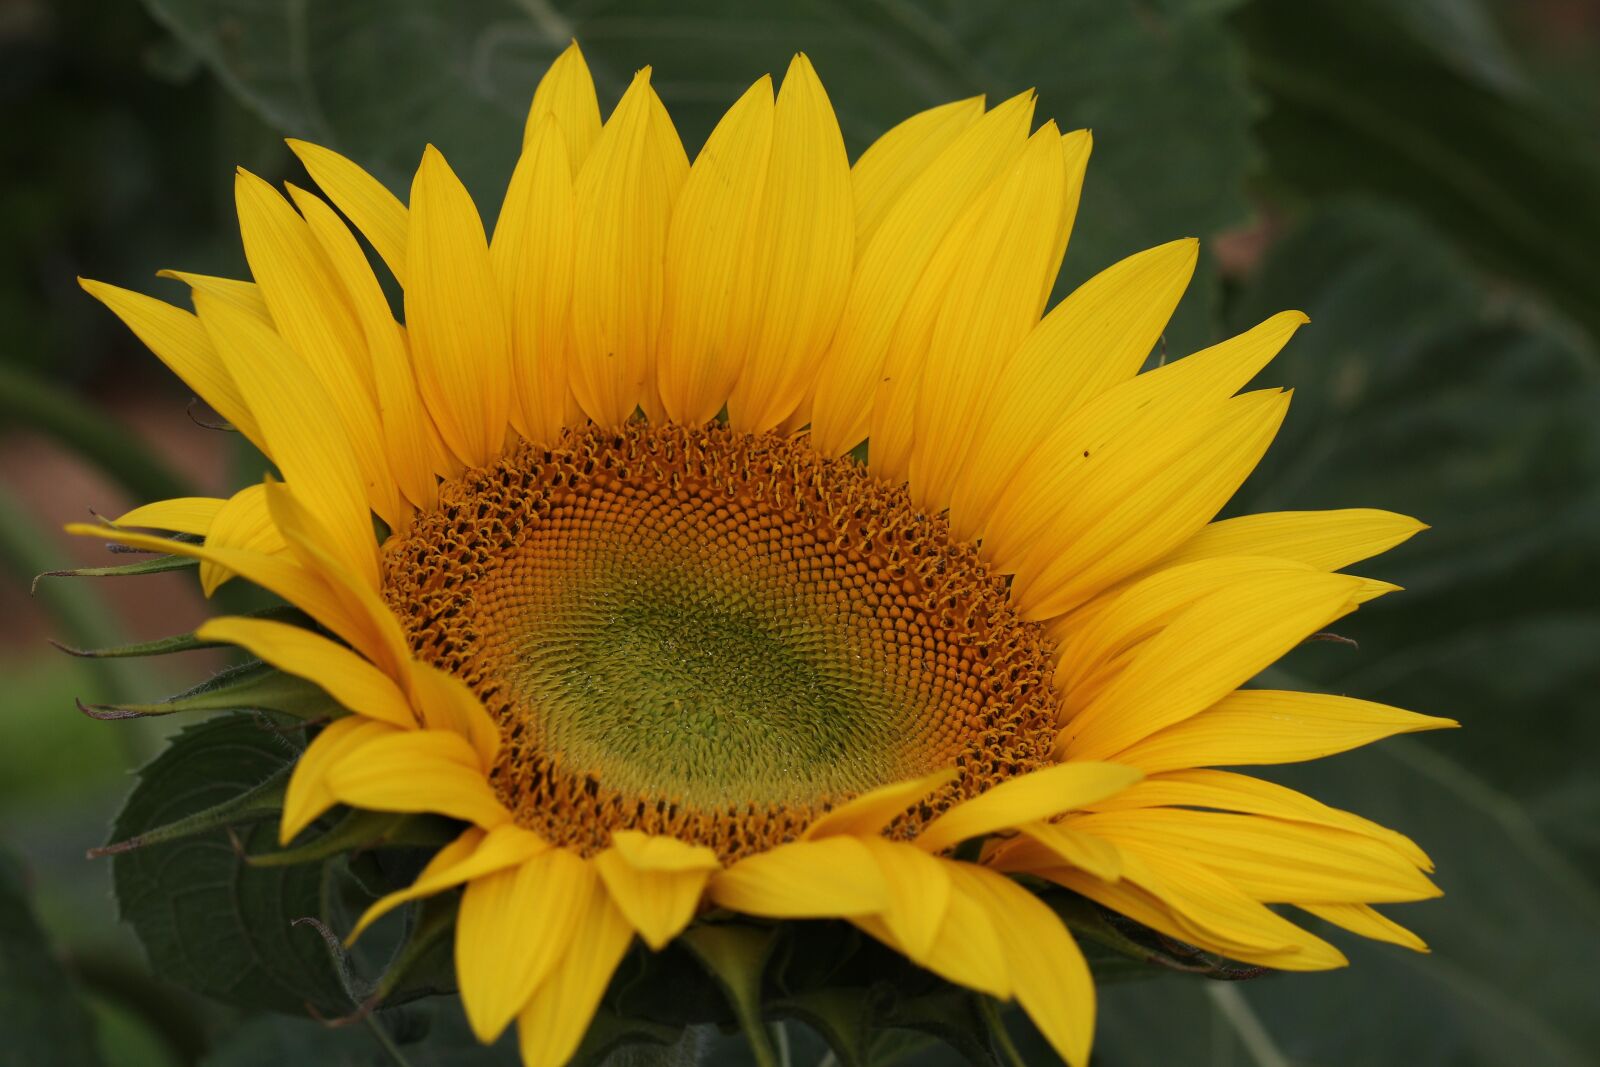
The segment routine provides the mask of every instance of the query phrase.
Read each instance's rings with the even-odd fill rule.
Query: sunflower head
[[[458,826],[413,884],[374,904],[354,933],[397,905],[461,887],[454,958],[469,1022],[485,1042],[516,1021],[528,1065],[566,1062],[636,935],[648,950],[790,919],[841,919],[956,987],[1019,1004],[1066,1061],[1086,1061],[1095,1005],[1088,966],[1048,897],[1073,898],[1224,957],[1291,971],[1342,965],[1340,952],[1281,913],[1289,905],[1359,934],[1421,947],[1370,905],[1434,896],[1426,856],[1402,835],[1224,766],[1308,759],[1444,721],[1343,697],[1240,687],[1296,644],[1390,587],[1340,571],[1411,536],[1421,524],[1375,510],[1214,517],[1264,453],[1288,407],[1281,390],[1243,391],[1305,319],[1287,312],[1203,351],[1140,374],[1193,270],[1196,243],[1179,240],[1118,262],[1049,308],[1092,142],[1033,121],[1033,97],[959,101],[907,118],[850,163],[827,94],[805,57],[737,99],[691,163],[643,70],[605,121],[576,44],[540,82],[492,235],[441,153],[427,147],[405,203],[331,149],[291,141],[321,194],[240,174],[236,194],[250,281],[186,274],[195,313],[96,281],[83,283],[269,460],[276,473],[228,498],[158,501],[84,533],[197,559],[206,591],[238,576],[298,607],[311,624],[219,617],[198,631],[320,686],[341,709],[300,755],[282,807],[285,844],[333,807],[443,816]],[[392,306],[357,233],[404,293]]]

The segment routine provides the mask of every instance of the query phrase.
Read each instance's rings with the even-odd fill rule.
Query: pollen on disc
[[[802,442],[725,430],[634,426],[622,431],[572,430],[549,450],[526,446],[443,487],[440,505],[385,548],[385,592],[416,654],[467,681],[495,717],[505,740],[492,783],[519,823],[557,842],[594,852],[622,827],[708,844],[727,860],[794,838],[818,815],[867,789],[955,767],[957,781],[899,817],[890,832],[906,837],[955,800],[1047,763],[1055,728],[1048,647],[1040,627],[1020,621],[971,546],[950,542],[944,522],[915,511],[904,491],[879,484],[851,461],[824,459]]]

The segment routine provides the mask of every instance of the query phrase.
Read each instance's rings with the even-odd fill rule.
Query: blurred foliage
[[[1063,287],[1134,250],[1191,232],[1205,238],[1206,258],[1160,355],[1178,355],[1292,305],[1314,319],[1262,379],[1298,389],[1288,425],[1237,509],[1381,506],[1419,515],[1435,529],[1373,564],[1375,575],[1408,587],[1340,624],[1362,647],[1306,647],[1277,669],[1282,678],[1462,719],[1465,729],[1284,771],[1281,779],[1412,834],[1435,855],[1445,899],[1399,910],[1435,949],[1427,958],[1339,937],[1354,965],[1344,972],[1230,984],[1177,979],[1104,987],[1097,1064],[1585,1064],[1600,1061],[1591,955],[1600,945],[1600,788],[1588,761],[1600,744],[1600,612],[1594,575],[1600,567],[1600,309],[1589,263],[1600,231],[1600,9],[1562,0],[1487,6],[1472,0],[1082,0],[733,3],[729,0],[340,0],[149,0],[137,5],[24,0],[0,17],[0,89],[15,155],[0,186],[0,310],[10,327],[0,369],[9,397],[93,393],[92,410],[116,415],[115,390],[139,380],[184,395],[71,281],[80,272],[135,286],[168,264],[238,276],[243,266],[230,216],[233,164],[276,178],[290,170],[277,136],[306,136],[352,154],[402,193],[424,142],[436,140],[492,217],[512,161],[526,99],[543,66],[575,34],[584,44],[608,107],[634,68],[649,63],[692,154],[722,109],[753,79],[804,48],[826,81],[853,152],[906,112],[954,97],[1040,89],[1039,116],[1095,129],[1096,147]],[[81,1046],[90,1011],[107,1065],[309,1063],[509,1064],[508,1049],[476,1050],[447,998],[392,1009],[344,1029],[214,1007],[128,975],[126,937],[108,929],[104,865],[85,877],[81,847],[99,842],[127,756],[111,733],[148,724],[69,721],[72,699],[151,700],[148,681],[99,661],[23,667],[40,649],[8,649],[6,764],[0,768],[0,829],[38,878],[35,901],[91,989],[83,1004],[64,991],[34,1020],[41,1029],[69,1019]],[[70,643],[117,643],[94,588],[46,595]],[[741,1063],[741,1040],[704,1025],[631,1063]],[[10,498],[0,499],[7,566],[19,578],[49,567],[40,535]],[[16,958],[63,990],[73,977],[22,925],[0,947],[0,980]],[[195,891],[238,895],[243,868],[220,830],[190,845],[217,877]],[[105,434],[16,401],[28,425],[93,458]],[[233,977],[222,956],[154,964],[192,986]],[[788,1024],[794,1063],[817,1063],[823,1045],[803,1024]],[[964,1062],[948,1049],[906,1043],[901,1062]],[[147,873],[159,907],[162,851],[119,860]],[[1011,1020],[1030,1062],[1051,1062],[1020,1019]],[[7,867],[2,910],[28,924]],[[276,958],[238,980],[282,982]],[[325,976],[330,1011],[349,999]]]

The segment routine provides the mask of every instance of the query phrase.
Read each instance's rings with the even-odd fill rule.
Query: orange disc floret
[[[904,488],[882,485],[849,459],[826,459],[800,441],[728,430],[633,426],[617,431],[571,429],[551,448],[522,447],[443,486],[439,506],[384,549],[384,589],[417,655],[467,681],[497,720],[505,742],[492,782],[520,824],[556,842],[592,853],[623,827],[706,844],[727,861],[794,838],[819,814],[869,788],[955,767],[957,780],[896,820],[890,835],[907,838],[951,803],[1048,763],[1056,725],[1049,646],[1040,625],[1023,622],[1007,604],[1005,581],[988,571],[972,545],[951,542],[944,520],[915,510]]]

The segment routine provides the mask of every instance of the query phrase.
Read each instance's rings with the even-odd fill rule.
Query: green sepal
[[[458,835],[460,824],[439,816],[348,809],[343,817],[325,833],[295,847],[247,855],[244,860],[253,867],[287,866],[326,860],[342,853],[385,847],[441,847]]]
[[[342,716],[346,712],[320,688],[308,681],[282,672],[259,661],[251,661],[224,670],[205,682],[160,702],[139,704],[79,704],[80,710],[94,718],[115,719],[162,715],[192,711],[259,711],[276,712],[302,720]]]
[[[1152,977],[1166,970],[1226,981],[1249,980],[1265,973],[1263,968],[1239,964],[1180,942],[1142,926],[1077,894],[1046,890],[1039,895],[1075,933],[1098,983]]]
[[[997,1067],[998,1063],[991,1042],[988,1023],[980,1004],[980,995],[950,986],[948,991],[911,998],[897,999],[880,1018],[879,1025],[888,1028],[911,1030],[934,1037],[957,1051],[967,1062],[985,1067]]]
[[[48,577],[125,577],[169,572],[197,567],[199,561],[192,557],[173,555],[157,555],[137,562],[123,565],[75,568],[44,571],[33,578],[32,589],[36,591],[39,580]]]
[[[830,987],[771,1001],[767,1007],[769,1014],[799,1020],[812,1028],[823,1038],[842,1067],[864,1067],[871,1063],[872,1020],[877,1008],[875,996],[854,988]]]
[[[572,1067],[610,1067],[613,1055],[627,1049],[632,1057],[628,1062],[638,1060],[640,1051],[668,1054],[694,1034],[695,1027],[680,1028],[639,1018],[623,1016],[601,1007],[595,1014],[577,1051],[571,1060]],[[697,1057],[686,1062],[699,1062]]]
[[[459,908],[459,895],[445,892],[423,900],[405,940],[381,976],[375,994],[378,1004],[396,1004],[438,991],[442,985],[454,989],[453,933]]]
[[[777,939],[774,928],[753,926],[737,923],[701,923],[680,934],[679,941],[694,955],[723,991],[748,1042],[757,1067],[776,1067],[779,1061],[763,1019],[762,998],[763,976]]]
[[[158,656],[199,649],[221,647],[221,643],[200,639],[192,631],[149,641],[99,648],[77,648],[52,640],[53,645],[69,655],[86,658],[121,658]],[[253,612],[244,613],[246,617],[284,622],[299,622],[306,619],[304,613],[290,606],[279,605]]]
[[[150,845],[176,841],[246,822],[252,822],[281,812],[292,765],[285,764],[256,786],[217,804],[156,827],[142,831],[128,838],[90,849],[87,854],[91,859],[130,851]]]

